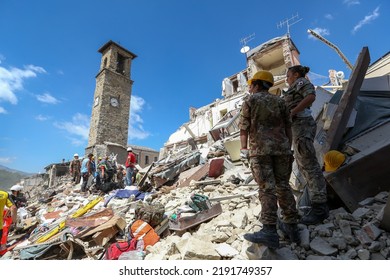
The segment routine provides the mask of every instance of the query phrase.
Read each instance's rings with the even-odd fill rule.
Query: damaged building
[[[80,185],[74,185],[69,175],[55,177],[50,185],[46,176],[37,186],[27,186],[30,202],[19,223],[17,232],[9,237],[8,247],[2,259],[68,259],[209,260],[289,259],[296,260],[390,260],[390,206],[388,201],[389,187],[384,165],[389,149],[388,141],[389,97],[390,88],[388,54],[370,65],[368,47],[363,49],[348,80],[331,70],[329,76],[334,90],[328,91],[326,86],[316,85],[317,100],[313,107],[313,114],[317,122],[316,149],[321,163],[323,152],[333,148],[348,154],[348,160],[336,171],[325,174],[334,204],[327,219],[321,224],[310,226],[300,225],[300,244],[291,243],[281,235],[281,248],[275,250],[248,242],[242,237],[245,233],[259,230],[262,226],[258,219],[262,209],[258,197],[258,186],[254,181],[249,167],[239,160],[240,149],[238,119],[242,100],[247,94],[247,79],[258,70],[267,70],[273,73],[276,81],[271,93],[279,95],[285,86],[285,75],[289,66],[299,64],[299,52],[289,36],[282,36],[267,41],[247,53],[247,68],[223,80],[221,98],[200,108],[189,108],[189,121],[172,134],[161,150],[157,161],[154,157],[141,171],[142,178],[137,184],[104,194],[91,192],[87,195],[80,194]],[[151,229],[141,249],[135,249],[140,237],[139,233],[147,223]],[[306,183],[300,180],[300,174],[294,173],[290,181],[293,188],[300,192]],[[124,252],[114,257],[110,256],[111,248],[125,246]],[[124,145],[118,140],[110,140],[114,143]]]

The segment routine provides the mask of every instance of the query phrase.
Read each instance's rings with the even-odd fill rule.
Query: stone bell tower
[[[102,55],[101,63],[99,72],[96,77],[96,85],[93,102],[88,143],[86,150],[86,154],[91,152],[98,156],[103,156],[115,151],[106,146],[109,145],[122,149],[126,149],[128,138],[128,128],[129,122],[131,93],[133,81],[131,79],[131,64],[136,55],[114,42],[110,40],[98,50]],[[103,145],[105,148],[98,147]]]

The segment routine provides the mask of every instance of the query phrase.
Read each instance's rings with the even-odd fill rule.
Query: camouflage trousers
[[[281,209],[281,218],[284,223],[298,223],[299,218],[296,206],[296,202],[289,184],[289,179],[291,172],[291,156],[289,155],[271,156],[268,155],[264,156],[250,157],[250,164],[252,173],[255,180],[259,186],[259,197],[262,208],[260,218],[260,222],[264,224],[277,224],[277,217],[278,203]]]
[[[321,167],[318,162],[314,145],[314,139],[316,132],[316,124],[313,118],[309,117],[309,118],[294,119],[292,125],[292,131],[294,155],[299,171],[301,172],[306,181],[311,202],[318,203],[323,203],[327,201],[327,197],[326,184]]]
[[[81,175],[79,171],[73,171],[72,176],[73,183],[74,181],[77,185],[79,183],[81,179]]]

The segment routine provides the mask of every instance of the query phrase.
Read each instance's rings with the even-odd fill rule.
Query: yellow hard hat
[[[337,170],[344,162],[346,158],[346,156],[342,153],[336,150],[330,150],[324,155],[325,171],[330,172]]]
[[[271,84],[272,87],[274,84],[274,78],[272,73],[268,71],[262,70],[257,72],[253,75],[252,79],[248,80],[248,85],[251,85],[253,81],[258,80],[266,81],[267,82]]]

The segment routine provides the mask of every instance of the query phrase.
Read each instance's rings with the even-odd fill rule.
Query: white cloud
[[[48,93],[44,93],[43,95],[36,95],[37,100],[44,103],[53,104],[58,104],[60,101]]]
[[[358,0],[345,0],[342,2],[348,6],[359,5],[360,3],[360,1]]]
[[[88,141],[89,134],[90,116],[85,115],[78,113],[73,116],[71,121],[65,122],[55,122],[54,125],[58,128],[67,132],[68,136],[73,145],[78,146],[85,145],[85,141]],[[144,130],[143,125],[142,127],[143,120],[140,114],[142,112],[145,105],[146,104],[144,99],[138,96],[131,96],[131,112],[128,135],[129,139],[144,139],[151,135],[150,133]]]
[[[10,163],[14,161],[14,158],[8,157],[0,157],[0,163],[2,164],[6,164]]]
[[[324,28],[321,28],[317,27],[311,30],[313,30],[313,31],[321,36],[323,36],[330,35],[330,31],[328,29]],[[309,34],[308,37],[310,39],[316,39],[313,35]]]
[[[38,115],[34,118],[39,121],[45,121],[49,119],[50,117],[39,114],[40,115]]]
[[[5,114],[8,112],[2,107],[0,107],[0,114]]]
[[[68,133],[68,138],[74,146],[83,146],[88,139],[89,133],[90,117],[79,113],[72,117],[72,120],[67,122],[55,122],[54,126]],[[131,114],[129,124],[129,131],[128,135],[129,139],[144,139],[151,135],[149,132],[145,131],[142,125],[143,121],[141,114],[146,103],[144,99],[138,96],[134,95],[131,97],[130,110]],[[36,117],[37,119],[46,117],[40,115]]]
[[[333,20],[334,19],[333,15],[329,14],[325,14],[325,16],[324,17],[329,20]]]
[[[8,69],[0,66],[0,101],[5,101],[15,105],[18,100],[15,92],[19,91],[23,89],[23,83],[25,79],[35,77],[40,73],[46,73],[46,71],[41,67],[36,66],[32,65],[28,65],[21,69],[12,67]]]
[[[71,136],[77,136],[75,137],[71,137],[70,140],[71,138],[73,144],[78,145],[84,144],[85,141],[88,140],[89,132],[90,117],[89,116],[78,113],[73,116],[71,121],[67,122],[55,122],[54,125],[58,128],[64,130]]]
[[[143,120],[140,114],[142,111],[145,105],[145,100],[142,98],[138,96],[133,95],[131,98],[130,119],[128,135],[129,140],[138,139],[144,139],[151,135],[150,134],[149,132],[145,131],[142,125],[143,124]]]
[[[370,23],[374,20],[379,17],[379,7],[378,7],[370,14],[365,16],[363,20],[359,21],[359,23],[353,28],[352,33],[356,33],[359,29],[365,25]]]
[[[84,139],[72,137],[68,137],[68,140],[69,138],[73,146],[85,146],[85,144],[86,140]]]

